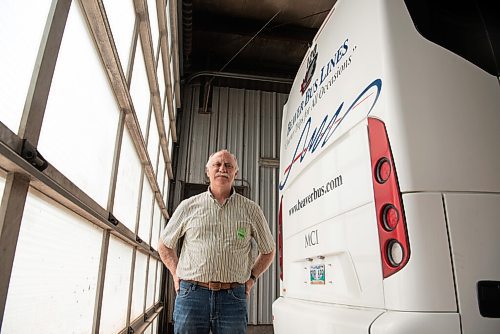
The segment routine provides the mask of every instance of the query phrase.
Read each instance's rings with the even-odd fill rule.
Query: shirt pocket
[[[226,244],[228,244],[236,249],[247,249],[250,247],[251,237],[252,239],[251,232],[251,224],[246,221],[236,221],[232,227],[228,231],[226,238]]]

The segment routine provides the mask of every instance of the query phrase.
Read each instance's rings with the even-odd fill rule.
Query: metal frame
[[[18,157],[23,149],[21,139],[25,139],[33,145],[37,146],[49,90],[64,29],[72,0],[54,0],[50,9],[45,29],[35,64],[35,71],[32,77],[24,110],[19,129],[19,137],[15,136],[11,131],[0,122],[0,167],[8,171],[7,180],[0,208],[0,243],[2,247],[0,262],[2,269],[0,276],[0,330],[2,325],[11,273],[27,194],[30,183],[30,177],[19,164],[13,163],[9,156]],[[23,160],[22,164],[27,162]]]
[[[146,273],[145,300],[147,293],[151,257],[161,262],[158,252],[151,247],[152,233],[150,225],[149,240],[143,242],[137,238],[137,227],[132,231],[112,216],[117,174],[124,129],[125,125],[130,132],[142,166],[141,188],[146,177],[153,191],[153,207],[150,224],[153,224],[155,201],[161,212],[161,221],[168,219],[169,215],[163,197],[164,186],[167,181],[165,176],[161,188],[157,181],[158,160],[154,167],[147,152],[147,145],[140,128],[129,89],[134,57],[132,56],[128,65],[126,78],[122,68],[102,0],[79,0],[74,5],[80,5],[106,72],[121,113],[118,128],[107,208],[102,207],[42,157],[36,149],[59,51],[72,0],[53,0],[40,46],[19,129],[17,135],[0,122],[0,170],[7,172],[6,183],[0,209],[0,242],[2,246],[0,265],[0,328],[2,324],[10,278],[26,199],[30,187],[34,188],[90,222],[103,229],[92,333],[99,333],[110,236],[115,235],[133,248],[131,267],[127,321],[123,332],[140,332],[147,328],[163,309],[162,302],[156,302],[157,273],[154,279],[154,306],[147,309],[144,303],[144,316],[131,323],[130,314],[136,255],[139,250],[147,255],[148,261]],[[163,121],[164,110],[160,100],[156,70],[159,60],[165,64],[171,55],[167,42],[167,37],[165,9],[165,0],[156,0],[159,16],[160,32],[158,50],[162,50],[162,58],[154,57],[146,0],[133,0],[136,13],[136,24],[131,52],[134,52],[139,36],[146,62],[146,68],[151,94],[150,117],[155,116],[160,140],[156,156],[160,155],[160,145],[163,150],[162,156],[169,179],[173,178],[172,163],[168,148],[168,136]],[[164,66],[166,84],[171,86],[167,92],[166,104],[170,117],[169,129],[175,142],[177,138],[172,92],[172,80],[178,93],[179,80],[172,79],[171,75],[178,77],[178,73],[170,73],[170,65]],[[23,153],[23,149],[28,143],[33,150],[32,154],[48,164],[42,168],[32,163]]]

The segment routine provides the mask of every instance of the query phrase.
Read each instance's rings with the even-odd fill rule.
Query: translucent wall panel
[[[157,181],[160,188],[161,189],[163,189],[163,185],[165,172],[165,164],[163,152],[163,149],[160,147],[158,166],[156,174],[157,174]]]
[[[155,296],[155,303],[159,302],[161,294],[160,288],[162,272],[163,268],[163,264],[161,261],[157,261],[156,283]]]
[[[167,102],[164,106],[164,111],[163,115],[164,125],[166,130],[165,130],[167,134],[170,132],[170,115]]]
[[[131,230],[135,232],[136,219],[140,188],[141,164],[138,155],[127,127],[125,127],[123,135],[117,179],[114,204],[113,213],[118,219],[121,222]]]
[[[146,283],[146,273],[148,257],[143,252],[137,251],[135,266],[132,298],[131,313],[131,322],[144,312],[145,285]]]
[[[0,171],[0,203],[1,203],[3,196],[4,189],[5,187],[6,177],[3,172],[4,171]]]
[[[153,326],[151,323],[143,332],[143,334],[153,334],[152,328],[153,330]]]
[[[161,218],[162,215],[158,203],[155,201],[154,207],[153,218],[152,226],[151,241],[150,245],[155,249],[157,249],[160,230]]]
[[[163,54],[160,49],[160,54],[158,59],[157,74],[158,81],[159,87],[159,93],[161,101],[161,105],[163,105],[165,100],[165,94],[166,86],[164,73],[162,57],[163,57]]]
[[[130,92],[133,102],[134,107],[143,136],[146,136],[146,129],[149,111],[150,111],[150,93],[144,58],[140,41],[138,41],[135,54],[130,88]]]
[[[103,295],[100,328],[100,333],[117,333],[126,326],[130,278],[130,273],[133,250],[132,247],[116,237],[110,236],[109,246]]]
[[[164,201],[167,205],[168,203],[169,195],[170,187],[169,189],[170,184],[170,180],[168,178],[168,174],[166,174],[165,177],[165,181],[164,190],[165,192]]]
[[[171,87],[172,91],[172,95],[175,95],[175,72],[173,64],[173,55],[171,55],[169,65],[170,63],[171,84],[172,83]],[[175,109],[174,111],[174,116],[175,114]]]
[[[39,149],[45,158],[80,188],[87,193],[102,206],[106,207],[110,181],[119,111],[104,69],[95,47],[79,5],[76,1],[71,6],[53,79],[40,136]]]
[[[172,30],[171,23],[170,10],[171,1],[174,1],[172,0],[167,0],[166,12],[167,30],[167,42],[170,50],[172,50]]]
[[[154,302],[155,290],[156,276],[157,262],[158,261],[151,257],[150,256],[149,263],[148,279],[147,284],[146,305],[146,310],[153,306]]]
[[[158,154],[159,140],[159,136],[156,119],[154,113],[152,113],[151,118],[148,136],[148,141],[147,148],[153,169],[157,168],[156,167]]]
[[[172,134],[170,130],[169,132],[169,136],[168,140],[169,146],[169,155],[171,158],[172,160],[173,152],[173,143],[174,145]]]
[[[156,7],[156,0],[147,0],[149,18],[150,22],[152,40],[153,44],[153,49],[155,55],[157,50],[159,40],[159,36],[158,19]]]
[[[152,333],[155,334],[157,333],[158,323],[158,317],[157,317],[153,320],[152,327]]]
[[[130,56],[135,20],[135,11],[133,5],[133,0],[103,0],[104,5],[115,43],[124,73],[127,73]]]
[[[150,231],[151,225],[152,214],[153,202],[153,193],[150,185],[145,175],[144,177],[144,182],[142,194],[142,199],[141,203],[139,223],[138,234],[141,239],[149,244]]]
[[[98,270],[102,239],[102,230],[84,219],[37,192],[30,190],[27,198],[15,256],[2,329],[2,333],[90,333],[92,328]]]
[[[15,133],[17,134],[25,102],[39,48],[50,7],[52,0],[31,0],[27,1],[9,0],[1,0],[0,5],[0,40],[3,48],[0,54],[0,121]]]

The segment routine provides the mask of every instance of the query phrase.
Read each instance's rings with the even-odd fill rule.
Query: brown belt
[[[223,290],[231,289],[242,285],[241,283],[233,282],[233,283],[213,282],[207,282],[209,283],[190,280],[185,280],[186,282],[194,284],[208,289],[212,291],[216,291]]]

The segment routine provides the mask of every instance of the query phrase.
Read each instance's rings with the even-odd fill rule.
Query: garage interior
[[[156,250],[159,232],[181,200],[206,188],[204,165],[210,153],[225,147],[237,155],[242,170],[235,184],[238,191],[261,204],[273,233],[277,237],[278,170],[281,117],[293,79],[312,40],[335,1],[323,0],[312,3],[276,0],[257,2],[246,1],[88,0],[46,0],[27,3],[8,0],[0,4],[0,40],[8,47],[1,57],[0,170],[0,189],[2,196],[0,215],[0,241],[2,248],[0,283],[0,327],[2,332],[27,332],[76,331],[94,333],[170,333],[173,296],[165,269]],[[249,306],[249,332],[264,333],[272,331],[271,303],[279,296],[279,268],[275,262],[251,294]]]

